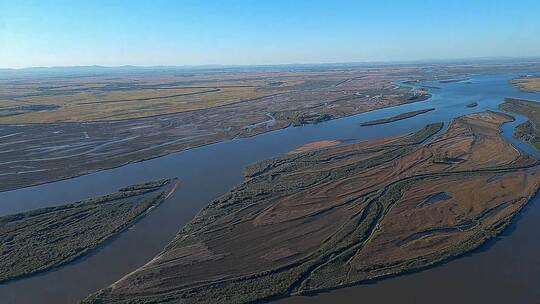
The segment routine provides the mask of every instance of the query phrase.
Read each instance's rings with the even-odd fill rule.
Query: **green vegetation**
[[[361,123],[361,126],[369,126],[388,123],[397,121],[409,118],[429,112],[435,110],[434,108],[428,108],[430,109],[425,109],[414,111],[402,113],[399,114],[391,117],[373,120]]]
[[[441,130],[444,123],[434,123],[427,125],[418,131],[407,135],[400,139],[399,143],[389,143],[380,146],[361,149],[348,153],[347,156],[359,155],[382,151],[386,151],[382,155],[374,158],[368,158],[360,164],[356,164],[350,168],[358,167],[365,168],[372,166],[374,164],[379,164],[394,158],[412,145],[419,144],[423,142]],[[325,154],[325,151],[311,151],[294,156],[285,156],[278,158],[260,161],[250,165],[245,168],[244,174],[246,178],[251,178],[277,170],[298,170],[309,167],[315,164],[319,161],[329,161],[328,157],[321,160],[320,156]],[[350,173],[350,169],[346,171],[334,170],[334,174],[345,174]],[[306,182],[308,179],[313,178],[313,175],[305,175],[301,182]]]
[[[71,261],[85,254],[98,246],[115,234],[130,226],[148,210],[162,202],[172,187],[164,187],[172,181],[166,179],[127,187],[111,194],[64,205],[33,210],[0,217],[0,282],[9,280],[29,275],[56,267]]]

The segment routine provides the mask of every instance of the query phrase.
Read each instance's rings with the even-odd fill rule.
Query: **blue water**
[[[208,203],[242,181],[242,170],[247,164],[283,154],[309,142],[332,139],[348,142],[364,141],[414,131],[430,123],[444,121],[446,126],[451,119],[469,113],[491,110],[498,111],[497,106],[506,97],[513,97],[540,100],[540,94],[519,92],[506,82],[518,74],[497,74],[493,75],[476,75],[467,81],[452,83],[426,82],[421,85],[441,87],[430,90],[434,97],[426,101],[378,110],[318,124],[284,129],[245,139],[237,139],[207,146],[62,181],[0,193],[0,214],[8,214],[41,207],[62,204],[110,192],[127,185],[165,177],[179,177],[182,186],[163,204],[129,230],[123,233],[92,254],[66,266],[32,277],[0,285],[0,298],[2,303],[73,303],[96,290],[107,286],[151,259],[173,238],[177,231]],[[356,303],[359,298],[374,301],[380,299],[374,295],[390,291],[407,296],[415,289],[420,294],[425,286],[446,292],[466,293],[471,286],[478,288],[488,284],[476,282],[493,277],[489,275],[471,279],[478,274],[479,260],[487,262],[486,268],[508,278],[501,281],[505,286],[515,281],[520,283],[520,294],[539,296],[535,290],[528,293],[523,286],[530,286],[530,276],[519,277],[520,269],[508,268],[516,265],[506,262],[503,268],[496,260],[486,259],[483,254],[495,252],[498,247],[515,250],[527,250],[515,235],[519,231],[532,238],[540,228],[540,221],[532,221],[532,228],[523,223],[531,217],[539,220],[540,208],[534,202],[517,225],[516,231],[496,242],[493,249],[464,258],[430,270],[374,284],[340,290],[310,298],[290,298],[291,303],[319,303],[323,302]],[[361,127],[359,123],[425,108],[435,108],[435,110],[412,118],[387,124]],[[517,121],[503,125],[503,135],[517,147],[527,152],[540,156],[532,148],[511,138],[513,126],[524,121],[523,117],[514,115]],[[438,275],[427,280],[422,279],[425,274],[442,269],[453,269],[468,259],[473,261],[466,267],[457,267],[457,273]],[[540,265],[540,247],[535,245],[531,254],[524,254],[536,265]],[[436,297],[421,297],[414,294],[410,303],[430,303],[441,300]],[[474,101],[479,105],[474,108],[466,108],[467,104]],[[500,303],[504,297],[495,297],[493,301]],[[485,287],[478,292],[490,292]],[[461,280],[461,285],[452,280]],[[412,280],[397,284],[401,280]]]

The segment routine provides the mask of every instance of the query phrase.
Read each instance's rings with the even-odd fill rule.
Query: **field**
[[[5,107],[0,109],[0,135],[2,139],[0,169],[0,191],[8,190],[74,176],[159,156],[182,150],[240,137],[247,137],[290,126],[316,123],[385,107],[425,100],[430,96],[427,91],[396,86],[393,82],[403,77],[423,77],[419,68],[357,68],[353,69],[332,69],[291,71],[203,72],[193,74],[179,73],[142,73],[131,75],[112,75],[103,76],[5,79],[0,81],[0,99]],[[179,89],[192,95],[168,97],[172,94],[179,94]],[[214,90],[208,93],[190,94],[202,90]]]
[[[39,123],[105,121],[145,117],[206,109],[241,103],[245,103],[263,98],[286,98],[300,101],[309,97],[311,91],[316,91],[328,102],[339,101],[339,99],[354,100],[358,102],[371,99],[383,102],[397,102],[401,99],[415,98],[416,93],[394,87],[390,82],[393,78],[387,70],[341,71],[301,72],[270,72],[190,74],[170,74],[114,75],[71,78],[5,80],[0,82],[0,123]]]
[[[147,303],[170,302],[195,303],[205,302],[244,303],[293,294],[301,294],[341,287],[429,266],[472,250],[500,232],[536,191],[540,182],[535,159],[521,153],[500,136],[500,126],[513,118],[496,112],[483,112],[456,118],[442,135],[432,138],[442,127],[441,123],[428,125],[415,133],[373,141],[295,153],[253,164],[246,169],[244,182],[202,210],[159,255],[146,265],[117,282],[87,298],[85,303]]]
[[[117,192],[104,196],[64,205],[34,210],[0,217],[0,282],[11,280],[51,269],[70,262],[94,249],[114,235],[133,224],[148,211],[162,202],[177,187],[169,184],[172,180],[162,180],[132,186],[121,189]]]
[[[335,140],[324,140],[322,141],[312,142],[304,145],[288,153],[290,155],[302,153],[321,149],[335,146],[340,144],[340,142]]]
[[[534,76],[536,77],[520,77],[515,79],[511,81],[511,84],[520,89],[521,90],[528,92],[540,92],[540,77]]]

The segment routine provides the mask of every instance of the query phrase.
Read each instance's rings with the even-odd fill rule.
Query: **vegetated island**
[[[478,103],[476,102],[471,102],[467,104],[466,107],[471,108],[477,107],[478,105]]]
[[[501,113],[485,112],[472,114],[455,119],[444,133],[432,141],[427,141],[443,127],[441,123],[428,125],[417,132],[395,137],[285,156],[256,163],[247,168],[245,181],[201,211],[156,258],[144,266],[108,287],[88,297],[84,303],[209,303],[241,303],[270,300],[283,296],[316,292],[345,286],[426,267],[472,250],[502,231],[535,192],[540,180],[537,160],[521,153],[500,136],[500,125],[513,119]]]
[[[510,80],[510,84],[511,84],[515,87],[516,87],[522,91],[529,92],[540,92],[540,76],[523,76]]]
[[[438,82],[442,84],[449,83],[453,83],[465,81],[469,80],[471,78],[458,78],[454,79],[449,79],[441,80]]]
[[[408,112],[401,113],[397,115],[391,117],[373,120],[361,123],[361,126],[369,126],[382,124],[389,123],[393,122],[410,118],[419,115],[435,110],[435,108],[427,108],[429,109],[424,109]]]
[[[289,123],[289,125],[296,126],[301,126],[309,124],[316,124],[333,119],[334,118],[331,114],[309,113],[287,113],[273,113],[272,116],[279,120],[285,121]]]
[[[162,202],[176,189],[178,183],[171,183],[173,179],[165,179],[131,186],[123,188],[114,193],[102,196],[64,205],[33,210],[0,217],[0,283],[44,271],[70,262],[94,249],[114,235],[132,225],[148,211]]]
[[[540,131],[538,127],[540,123],[540,103],[538,102],[527,100],[511,98],[505,98],[505,101],[499,105],[499,108],[505,111],[519,114],[529,118],[526,122],[520,124],[514,129],[513,134],[514,137],[528,143],[540,151]]]

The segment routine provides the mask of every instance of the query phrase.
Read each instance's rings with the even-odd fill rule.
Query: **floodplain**
[[[268,246],[273,246],[262,260],[250,256],[253,251],[246,251],[241,261],[247,261],[241,272],[222,270],[231,276],[219,279],[215,289],[207,287],[190,289],[184,286],[166,285],[185,281],[187,285],[195,286],[201,282],[190,277],[189,271],[181,278],[171,277],[158,284],[163,287],[172,286],[179,293],[169,295],[172,300],[186,290],[190,295],[184,301],[196,301],[207,296],[228,302],[235,302],[239,298],[231,297],[230,292],[241,297],[240,302],[259,297],[265,301],[288,295],[303,295],[385,278],[397,274],[406,273],[450,260],[464,252],[470,252],[500,233],[529,200],[527,194],[534,191],[536,160],[523,151],[521,141],[515,140],[510,136],[514,127],[525,121],[522,115],[515,114],[515,120],[506,114],[496,113],[498,104],[506,97],[525,98],[527,94],[513,91],[503,85],[516,74],[475,75],[464,77],[450,75],[426,76],[426,80],[400,81],[411,75],[406,73],[391,83],[397,88],[412,91],[422,87],[432,97],[422,101],[407,102],[393,107],[386,107],[343,118],[331,115],[328,121],[325,113],[306,112],[300,115],[276,115],[272,112],[265,115],[263,125],[255,124],[248,125],[250,129],[264,128],[263,132],[255,136],[239,136],[234,140],[198,148],[164,157],[132,164],[63,181],[4,193],[4,197],[21,197],[12,201],[17,202],[36,189],[59,189],[60,185],[74,185],[81,184],[77,191],[85,192],[83,185],[90,181],[94,187],[109,187],[103,183],[109,182],[120,183],[123,187],[134,183],[128,181],[135,174],[140,181],[168,176],[184,176],[183,172],[191,172],[189,179],[181,178],[190,184],[184,189],[189,193],[204,192],[207,199],[183,199],[176,203],[163,204],[157,209],[162,211],[149,213],[147,223],[160,223],[149,228],[154,233],[160,233],[163,222],[174,235],[192,216],[177,212],[178,208],[186,202],[195,213],[213,198],[213,203],[183,228],[180,233],[154,261],[146,246],[140,250],[129,250],[130,246],[120,249],[122,243],[115,240],[104,248],[113,248],[120,254],[129,252],[129,256],[141,256],[141,264],[133,266],[121,266],[122,260],[109,261],[110,255],[97,254],[78,263],[71,263],[54,271],[45,271],[39,276],[12,281],[0,287],[0,294],[8,295],[7,299],[20,299],[22,303],[31,303],[45,293],[37,292],[34,296],[21,292],[30,288],[37,291],[50,277],[62,283],[65,287],[62,293],[81,299],[100,288],[106,288],[86,300],[101,299],[115,301],[118,294],[126,292],[133,301],[156,299],[164,302],[162,289],[153,287],[143,294],[138,292],[139,288],[146,288],[130,281],[129,276],[111,285],[112,291],[106,286],[148,261],[154,262],[166,256],[173,268],[186,269],[201,267],[198,275],[207,276],[213,281],[211,268],[221,269],[218,261],[238,258],[234,244],[238,241],[249,239],[249,232],[257,233],[263,231],[268,238]],[[340,283],[330,282],[328,286],[320,286],[316,277],[333,277],[336,264],[328,263],[324,255],[317,257],[315,253],[304,262],[308,263],[322,261],[321,268],[324,272],[314,271],[312,276],[284,292],[269,289],[260,284],[259,279],[252,281],[257,285],[251,285],[251,279],[244,280],[243,271],[250,271],[251,267],[271,267],[304,256],[308,252],[325,252],[320,250],[310,251],[322,239],[304,237],[310,233],[323,234],[335,228],[334,222],[342,223],[335,212],[341,208],[332,204],[342,196],[323,191],[306,197],[305,206],[301,203],[304,198],[299,196],[300,205],[296,204],[295,190],[302,190],[320,187],[319,179],[324,178],[337,183],[348,176],[352,179],[363,171],[372,168],[375,177],[386,170],[381,170],[383,161],[395,166],[399,173],[396,183],[392,188],[402,197],[411,198],[411,202],[393,201],[391,194],[382,195],[372,201],[380,201],[380,205],[374,204],[386,213],[380,221],[373,222],[378,227],[367,241],[352,234],[352,243],[365,245],[366,250],[371,250],[368,242],[374,242],[374,247],[382,247],[386,241],[394,242],[404,250],[394,252],[387,248],[381,254],[385,260],[370,261],[366,268],[356,262],[350,264],[355,268],[346,279],[338,278]],[[255,199],[247,200],[269,205],[268,217],[260,216],[263,211],[254,218],[244,217],[244,209],[230,215],[231,221],[225,226],[228,217],[223,218],[225,228],[205,232],[202,237],[196,229],[193,238],[201,237],[204,242],[193,247],[185,247],[178,239],[199,220],[222,221],[221,217],[206,216],[206,210],[226,202],[222,207],[226,212],[236,204],[229,195],[243,202],[244,195],[255,195]],[[481,191],[506,198],[503,188],[510,187],[516,195],[523,194],[522,199],[508,197],[508,201],[502,203],[496,199],[477,197],[478,205],[468,205],[461,201],[466,193],[457,193],[451,189],[459,187],[463,179],[476,188],[488,187]],[[409,219],[435,207],[449,220],[448,225],[435,225],[424,218],[408,223],[407,235],[400,235],[388,225],[401,215],[410,212]],[[104,279],[93,274],[92,279],[103,280],[100,286],[93,285],[75,289],[68,287],[73,285],[61,278],[79,278],[74,269],[88,269],[89,264],[104,272],[106,266],[117,271]],[[274,229],[282,229],[278,234],[287,239],[295,234],[294,229],[286,229],[286,225],[307,219],[314,221],[313,226],[300,225],[299,248],[278,245],[282,240],[273,238]],[[361,122],[385,118],[427,108],[436,109],[416,117],[371,126],[372,131],[367,132],[360,126]],[[93,157],[110,158],[115,155],[126,157],[127,150],[115,150],[116,143],[110,143],[88,153]],[[152,287],[159,278],[169,278],[170,273],[158,263],[157,272],[163,271],[164,276],[146,273],[148,264],[132,274],[136,277],[140,274],[149,274],[144,280]],[[120,239],[132,238],[149,245],[154,242],[146,232],[133,229],[122,233]],[[351,155],[339,153],[348,149],[348,154],[367,146],[379,151],[380,155],[364,154],[369,160],[356,159]],[[314,164],[309,172],[305,167],[322,161],[316,158],[322,155],[335,159],[335,168],[323,168]],[[258,163],[247,166],[246,179],[238,185],[237,171],[253,160]],[[74,125],[78,122],[54,123],[56,130],[51,134],[61,134],[66,131],[65,125]],[[266,127],[283,118],[289,127],[275,130]],[[46,296],[41,298],[47,303],[70,303],[66,300]],[[173,260],[186,258],[193,253],[193,257],[202,257],[175,266]],[[360,188],[346,182],[335,190],[346,191]],[[225,287],[225,282],[237,276],[241,278],[233,288]],[[117,121],[105,121],[110,124],[138,121],[140,117]],[[84,122],[89,131],[103,122]],[[166,115],[145,117],[147,123],[155,119],[164,120]],[[422,155],[431,155],[428,161],[412,152],[423,149]],[[170,236],[161,240],[157,252],[170,241]],[[283,287],[291,282],[278,277],[279,284],[273,286]],[[322,226],[315,223],[328,223],[328,230],[316,232]],[[437,247],[435,243],[447,244],[448,252]],[[396,206],[405,206],[397,215],[392,212]],[[473,109],[466,106],[472,99],[478,104]],[[98,150],[106,147],[110,154],[106,157]],[[246,206],[248,211],[256,212],[258,205]],[[190,161],[180,164],[171,161],[178,158]],[[274,204],[290,196],[290,203]],[[263,286],[254,295],[251,290],[253,286]],[[263,281],[268,278],[264,269],[260,277]],[[223,180],[216,184],[215,174],[221,176]],[[359,209],[360,201],[348,204]],[[462,81],[442,81],[440,80],[468,78]],[[231,240],[220,247],[220,239]],[[59,176],[51,174],[51,178],[41,177],[52,181]],[[385,177],[372,181],[384,184]],[[453,206],[449,212],[443,208],[448,204]],[[342,167],[346,168],[344,173],[335,175]],[[276,189],[267,190],[269,184],[276,185]],[[504,151],[504,158],[493,151]],[[49,123],[35,125],[45,129]],[[327,177],[320,173],[326,170],[331,174]],[[434,218],[432,213],[425,213],[428,219]],[[223,164],[209,159],[226,160]],[[22,124],[16,127],[22,128],[33,124]],[[174,226],[175,215],[181,217]],[[429,178],[422,179],[422,174],[430,174]],[[379,186],[374,185],[372,189],[382,190]],[[115,177],[101,181],[104,176]],[[119,147],[126,148],[121,142],[117,142]],[[258,251],[262,247],[254,246],[253,250]],[[470,174],[468,165],[474,165]],[[391,205],[387,205],[386,197],[390,199]],[[238,222],[231,218],[239,215]],[[153,144],[150,140],[140,144]],[[82,136],[92,137],[92,132]],[[355,166],[362,163],[359,171]],[[169,220],[163,221],[164,213]],[[176,252],[170,248],[183,249]],[[277,278],[269,273],[271,280]],[[410,177],[410,182],[401,181]],[[184,248],[195,251],[184,252]],[[339,158],[348,163],[343,165]],[[320,200],[312,203],[311,198]],[[326,219],[327,214],[335,217]],[[456,262],[449,262],[450,268]],[[365,197],[365,205],[370,197]],[[288,220],[287,214],[294,216]],[[205,187],[195,186],[194,182]],[[222,196],[231,187],[231,191]],[[206,110],[196,110],[201,113]]]
[[[372,279],[422,268],[463,254],[479,246],[502,231],[536,191],[540,178],[537,172],[538,160],[522,153],[504,140],[500,134],[500,126],[512,119],[508,115],[492,112],[480,112],[455,119],[443,134],[431,139],[441,128],[443,124],[431,124],[414,133],[368,142],[291,155],[257,163],[247,168],[245,182],[209,205],[185,227],[160,255],[135,272],[87,299],[86,303],[127,303],[131,301],[182,301],[186,303],[197,303],[203,301],[250,302],[293,294],[301,294],[340,287]],[[441,159],[460,159],[456,162],[435,161]],[[432,197],[444,193],[441,199],[431,201]]]

